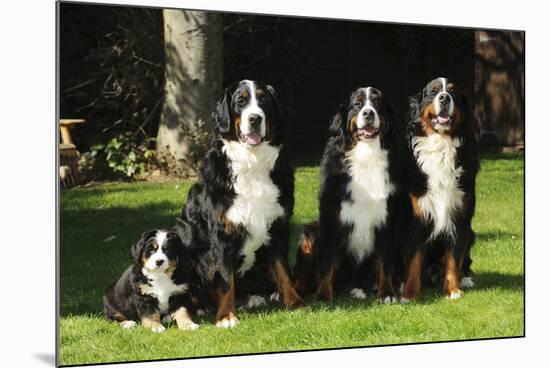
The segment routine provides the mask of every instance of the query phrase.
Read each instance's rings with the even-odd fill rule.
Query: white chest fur
[[[243,262],[237,272],[241,276],[253,266],[257,249],[270,240],[269,229],[272,223],[279,217],[284,215],[284,211],[278,201],[279,195],[279,190],[272,181],[270,175],[279,154],[279,148],[263,143],[254,147],[249,147],[238,142],[225,141],[223,149],[229,159],[234,179],[233,186],[236,196],[232,205],[226,213],[226,218],[232,223],[244,226],[249,234],[244,243],[241,253],[244,257]]]
[[[155,297],[158,301],[158,306],[161,314],[164,314],[168,312],[169,303],[169,299],[172,295],[186,292],[188,288],[188,284],[182,284],[176,285],[173,281],[170,276],[163,272],[150,272],[143,268],[142,272],[147,278],[150,285],[141,285],[141,293]]]
[[[432,220],[434,228],[430,238],[432,239],[443,233],[453,237],[455,236],[454,214],[462,207],[464,193],[459,186],[459,179],[463,172],[462,168],[456,166],[456,152],[461,143],[459,139],[434,133],[426,137],[415,137],[412,142],[415,157],[422,171],[427,175],[428,192],[417,200],[425,220]]]
[[[348,252],[352,254],[358,262],[373,251],[375,230],[385,223],[387,215],[387,199],[395,189],[390,181],[388,169],[389,165],[387,151],[381,148],[379,138],[366,142],[358,142],[354,148],[347,153],[346,159],[349,163],[349,172],[351,179],[347,187],[351,200],[342,202],[340,214],[340,219],[342,223],[354,225],[350,235],[348,247]]]

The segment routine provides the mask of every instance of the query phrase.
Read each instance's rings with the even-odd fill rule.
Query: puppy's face
[[[367,141],[371,141],[383,136],[388,132],[393,113],[393,108],[387,101],[381,91],[373,87],[363,87],[358,89],[351,94],[349,102],[347,106],[341,106],[341,111],[332,119],[330,131],[334,135],[343,135],[347,138],[351,138],[352,142]]]
[[[441,77],[430,81],[423,89],[418,101],[420,117],[422,124],[422,128],[426,134],[438,133],[441,134],[451,134],[461,122],[462,118],[462,108],[460,95],[456,86],[452,81],[447,78]]]
[[[175,268],[177,264],[179,248],[182,247],[181,241],[176,233],[170,231],[160,230],[155,230],[144,233],[141,240],[134,246],[133,253],[135,262],[148,272],[171,273]]]
[[[224,138],[230,140],[237,141],[250,147],[257,146],[265,141],[270,141],[275,133],[276,123],[277,105],[275,99],[275,91],[272,87],[262,82],[244,80],[227,88],[222,99],[218,103],[216,109],[215,118],[218,125],[218,129]]]
[[[314,247],[315,242],[318,237],[319,229],[319,222],[314,222],[304,225],[301,237],[298,243],[298,247],[296,257],[296,262],[294,268],[295,288],[298,293],[303,296],[308,294],[314,292],[318,285],[319,281],[317,265],[317,256]]]

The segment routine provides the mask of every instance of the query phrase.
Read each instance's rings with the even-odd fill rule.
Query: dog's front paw
[[[227,329],[228,328],[233,328],[237,326],[239,322],[237,317],[231,314],[230,315],[216,322],[216,327],[221,328]]]
[[[121,322],[120,321],[120,326],[125,329],[130,329],[134,328],[137,324],[137,322],[132,320],[126,320]]]
[[[378,302],[381,304],[392,304],[397,302],[397,298],[393,296],[385,296],[387,297],[382,297],[378,298]]]
[[[166,331],[166,328],[162,325],[156,325],[158,326],[154,326],[150,329],[154,332],[157,333],[162,333]]]
[[[184,331],[193,331],[199,329],[200,326],[197,324],[193,322],[190,322],[185,324],[178,328]]]
[[[452,300],[461,298],[463,296],[463,292],[459,289],[454,289],[456,290],[453,290],[446,296],[447,298]]]
[[[366,299],[366,294],[363,289],[359,288],[355,288],[350,291],[350,293],[351,297],[357,299]]]

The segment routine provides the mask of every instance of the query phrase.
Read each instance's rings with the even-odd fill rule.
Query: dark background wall
[[[260,16],[228,15],[223,19],[228,25],[237,24],[243,26],[238,29],[229,28],[224,35],[224,51],[237,64],[227,63],[224,67],[225,84],[244,78],[255,78],[269,81],[275,85],[289,113],[292,125],[291,134],[292,148],[296,156],[306,159],[319,159],[326,139],[328,123],[340,103],[346,102],[351,91],[362,86],[373,86],[383,91],[401,114],[402,119],[406,113],[408,96],[416,93],[430,80],[439,76],[450,76],[471,95],[474,83],[474,30],[344,21]],[[231,53],[238,49],[238,58],[233,58]]]
[[[403,25],[302,18],[230,14],[225,14],[223,19],[224,63],[224,85],[244,78],[265,80],[275,87],[287,111],[291,124],[291,145],[296,158],[306,160],[319,160],[324,144],[329,120],[339,104],[345,101],[353,89],[362,86],[375,86],[386,94],[405,119],[407,96],[417,93],[429,80],[444,75],[455,80],[477,103],[486,91],[476,88],[476,49],[476,29]],[[163,72],[162,10],[64,3],[61,8],[60,21],[61,53],[61,117],[86,117],[90,122],[78,136],[78,142],[84,149],[101,136],[135,124],[142,125],[149,135],[154,136],[158,127],[158,104],[162,98]],[[499,121],[487,118],[492,114],[477,114],[481,127],[489,120],[493,130],[498,130]],[[138,100],[130,108],[135,114],[121,113],[120,105],[128,104],[127,94]],[[522,138],[524,124],[522,112],[511,117]],[[519,107],[523,106],[522,84],[512,85]],[[110,86],[111,74],[129,85]],[[502,56],[498,49],[487,57],[499,61]],[[524,74],[522,67],[512,72]],[[137,49],[139,58],[144,59],[146,63],[135,58]],[[501,140],[509,144],[517,139]],[[121,70],[119,64],[129,65]]]
[[[496,31],[477,31],[475,45],[476,54],[475,65],[475,113],[481,128],[481,143],[488,148],[497,148],[504,147],[523,150],[525,141],[525,36],[524,32]]]

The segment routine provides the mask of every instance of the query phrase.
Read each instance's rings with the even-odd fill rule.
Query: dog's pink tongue
[[[245,134],[245,139],[246,143],[252,145],[256,145],[260,144],[262,139],[260,135],[256,133],[250,133],[246,135]]]
[[[449,122],[449,115],[446,113],[439,113],[441,114],[437,116],[437,122],[443,124],[445,124]]]
[[[376,128],[371,125],[367,125],[363,128],[369,136],[370,135],[371,135],[375,133],[376,132]]]

